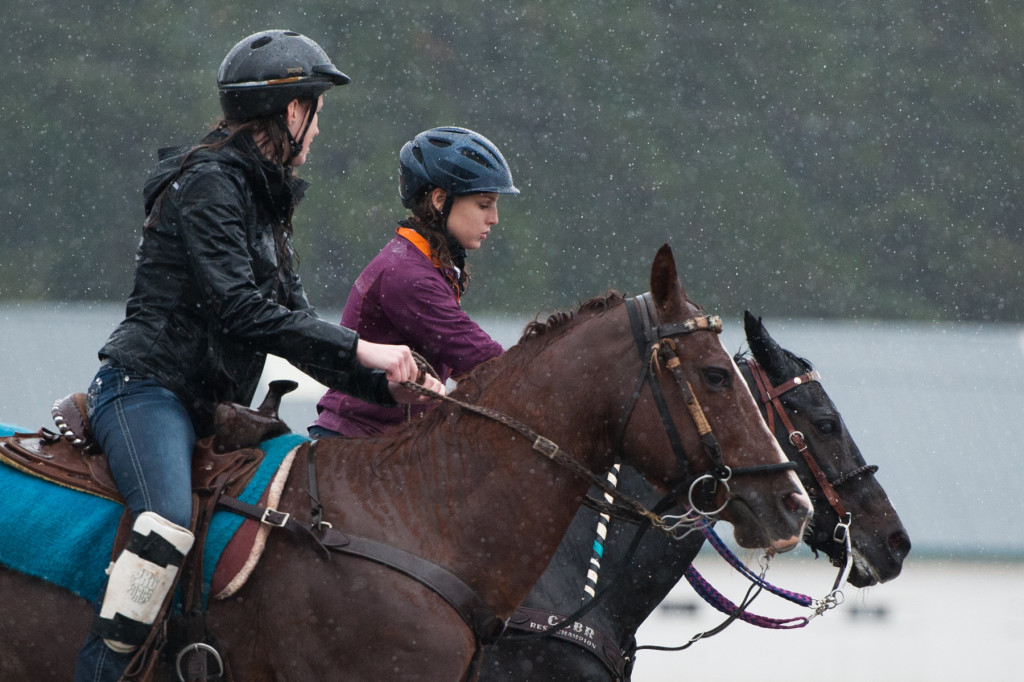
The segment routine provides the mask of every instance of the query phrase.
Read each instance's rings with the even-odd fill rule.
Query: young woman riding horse
[[[570,679],[615,682],[629,679],[637,648],[636,631],[685,574],[706,540],[699,531],[676,540],[653,528],[643,535],[628,564],[625,563],[639,526],[619,519],[602,520],[600,511],[583,506],[546,570],[511,620],[504,637],[486,651],[481,680],[555,682]],[[805,541],[815,552],[824,552],[837,568],[850,565],[849,582],[859,588],[896,578],[910,549],[910,540],[884,490],[874,476],[875,467],[866,464],[839,414],[808,362],[779,347],[758,319],[748,312],[745,317],[746,336],[753,357],[738,359],[741,372],[767,415],[772,412],[776,437],[798,469],[802,481],[817,501],[815,515]],[[624,467],[617,474],[618,489],[652,506],[662,497],[630,467]],[[556,635],[537,636],[537,632],[551,627],[593,600],[598,595],[591,611]],[[849,515],[850,523],[844,526],[851,540],[848,557],[845,543],[836,541],[836,528]],[[811,466],[825,473],[825,485],[835,493],[835,504],[831,504]],[[796,430],[801,434],[798,440],[790,435]]]
[[[465,375],[478,364],[501,354],[504,350],[460,306],[469,283],[466,254],[479,248],[497,222],[499,195],[518,195],[507,163],[498,148],[484,136],[464,128],[444,127],[424,131],[403,146],[399,154],[399,195],[412,215],[398,224],[397,234],[366,267],[352,286],[340,323],[358,332],[361,338],[377,342],[405,344],[425,358],[444,382],[451,374]],[[323,396],[317,407],[319,416],[310,430],[310,435],[361,437],[375,434],[407,419],[405,408],[376,406],[332,389]],[[407,417],[421,417],[427,407],[412,407]]]
[[[113,564],[100,610],[79,658],[75,680],[117,680],[159,613],[179,566],[192,545],[191,458],[196,439],[211,432],[213,408],[223,400],[249,405],[262,371],[266,353],[276,353],[328,385],[378,404],[423,400],[400,387],[418,372],[409,348],[362,342],[355,332],[316,319],[293,267],[292,212],[308,185],[294,176],[293,169],[304,164],[316,135],[324,91],[350,82],[313,40],[290,31],[264,31],[242,40],[225,56],[217,78],[224,120],[195,147],[165,150],[145,189],[146,221],[136,260],[134,287],[124,319],[99,351],[102,365],[88,391],[88,411],[94,435],[107,456],[118,487],[136,520],[131,541]]]

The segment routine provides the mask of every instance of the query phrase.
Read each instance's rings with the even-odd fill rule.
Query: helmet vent
[[[263,36],[255,41],[250,45],[250,49],[258,49],[272,42],[273,38],[269,36]]]
[[[422,151],[419,146],[414,146],[411,150],[413,155],[420,164],[423,164],[424,162]]]
[[[438,168],[456,178],[467,181],[472,181],[477,179],[481,176],[471,169],[451,162],[447,160],[442,159],[437,162]]]
[[[452,141],[439,138],[428,138],[428,140],[434,147],[443,148],[451,147]]]
[[[496,168],[490,161],[473,149],[464,147],[460,151],[463,156],[487,168],[491,169]]]

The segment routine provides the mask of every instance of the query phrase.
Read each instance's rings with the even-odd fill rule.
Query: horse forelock
[[[787,350],[783,349],[789,359],[794,362],[800,365],[805,371],[810,371],[814,369],[810,361]]]

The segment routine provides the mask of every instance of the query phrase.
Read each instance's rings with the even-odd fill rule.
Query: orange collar
[[[457,304],[460,304],[461,298],[458,283],[447,268],[443,267],[433,255],[428,242],[421,234],[410,228],[400,226],[396,229],[397,234],[411,242],[420,252],[424,254],[446,279],[451,286],[455,294]]]
[[[405,227],[398,227],[396,231],[398,235],[403,237],[409,241],[432,262],[437,265],[436,261],[432,256],[429,244],[425,238],[413,229]]]

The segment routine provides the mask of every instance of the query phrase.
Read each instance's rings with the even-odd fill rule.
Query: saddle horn
[[[293,391],[298,387],[298,382],[291,380],[282,379],[271,381],[268,386],[268,392],[262,403],[257,409],[258,412],[271,417],[277,419],[281,400],[284,395]]]
[[[257,446],[265,440],[291,432],[290,428],[279,418],[278,413],[282,397],[297,388],[297,382],[290,380],[274,380],[269,383],[267,395],[258,408],[254,409],[235,403],[223,402],[216,407],[214,415],[215,434],[213,447],[215,451],[220,453]]]

